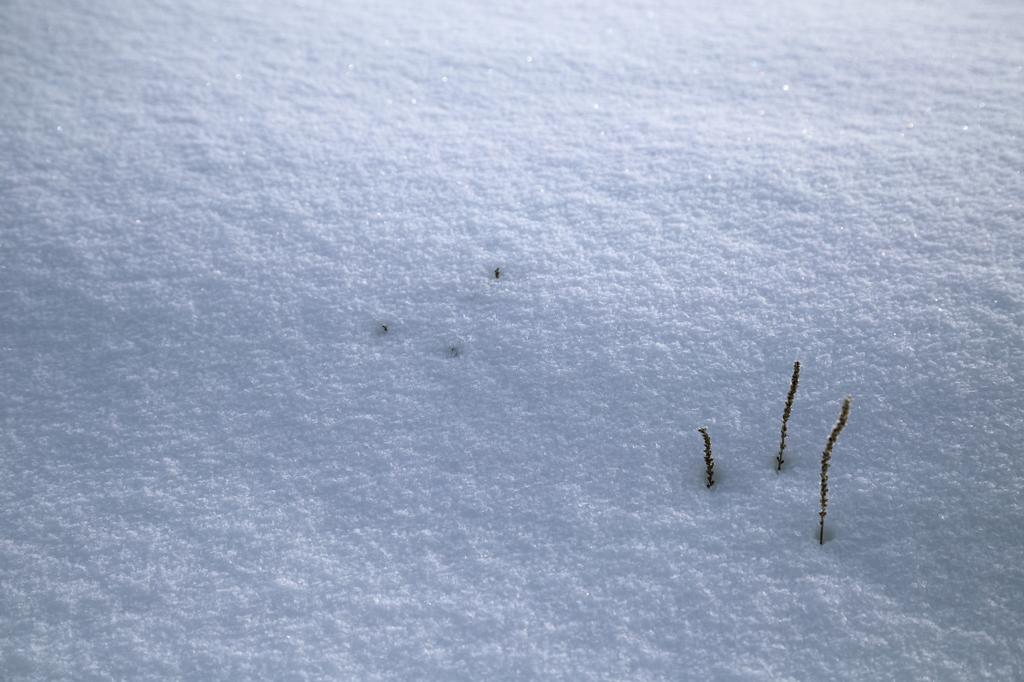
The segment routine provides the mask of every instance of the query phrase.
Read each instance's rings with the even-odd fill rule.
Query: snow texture
[[[1024,7],[1018,2],[588,2],[565,0],[330,2],[314,0],[8,0],[0,5],[0,669],[3,680],[1024,680],[1024,180]],[[820,455],[846,394],[854,406],[832,456],[824,546],[817,540]],[[793,360],[803,362],[782,473],[773,470]],[[716,485],[705,488],[701,426],[713,437]]]

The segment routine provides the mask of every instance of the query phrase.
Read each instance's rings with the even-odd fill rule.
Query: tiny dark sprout
[[[386,324],[382,324],[381,326],[382,330],[382,333],[386,334],[388,331],[387,325]]]
[[[500,268],[495,268],[494,273],[494,277],[495,279],[499,279],[500,277]]]
[[[458,350],[456,347],[452,347],[451,349],[450,347],[450,354],[452,358],[458,357]]]

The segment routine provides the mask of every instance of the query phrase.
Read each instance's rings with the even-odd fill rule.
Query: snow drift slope
[[[1021,679],[1024,573],[1021,383],[1024,315],[1021,125],[1024,16],[1016,5],[731,3],[722,10],[676,3],[251,3],[133,4],[8,2],[0,11],[0,270],[3,427],[0,442],[0,667],[9,679],[634,679]],[[845,394],[854,408],[833,456],[826,545],[817,546],[818,458]],[[772,471],[789,372],[794,359],[804,363],[783,473]],[[714,441],[717,485],[705,490],[700,435],[706,425]]]

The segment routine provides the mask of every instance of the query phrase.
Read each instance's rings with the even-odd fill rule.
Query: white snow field
[[[1024,680],[1024,6],[1019,2],[626,2],[563,0],[333,2],[309,0],[4,0],[0,19],[0,678],[13,681],[994,680]],[[845,395],[853,396],[851,416],[832,453],[825,544],[818,545],[820,457]],[[793,361],[804,363],[781,474],[774,467]],[[705,487],[701,426],[713,439],[716,485]]]

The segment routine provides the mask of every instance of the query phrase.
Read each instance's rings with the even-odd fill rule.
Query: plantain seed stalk
[[[827,509],[828,496],[828,471],[833,447],[840,433],[847,423],[852,397],[847,395],[843,403],[839,420],[833,428],[822,456],[821,487],[821,500],[819,544],[823,544],[824,523]]]
[[[781,471],[781,467],[784,462],[783,455],[786,445],[787,427],[799,381],[800,361],[794,362],[791,384],[784,409],[782,421],[780,447],[777,458],[777,472]]]
[[[706,428],[701,428],[697,430],[703,435],[705,456],[704,458],[706,466],[707,482],[706,487],[709,488],[714,485],[713,476],[714,461],[713,461],[710,436],[707,432]]]

